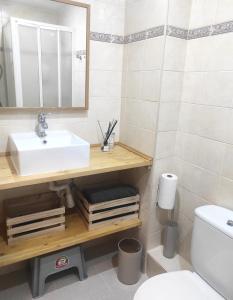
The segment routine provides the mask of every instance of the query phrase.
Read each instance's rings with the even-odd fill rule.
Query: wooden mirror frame
[[[77,6],[83,8],[85,8],[87,12],[86,21],[86,64],[85,85],[85,102],[84,107],[34,107],[30,108],[30,107],[26,108],[20,107],[0,107],[0,113],[21,112],[25,113],[30,112],[37,113],[41,111],[46,112],[68,112],[87,111],[89,108],[89,64],[90,58],[89,60],[90,54],[90,7],[92,7],[88,4],[83,3],[74,1],[72,0],[48,0],[50,1]]]

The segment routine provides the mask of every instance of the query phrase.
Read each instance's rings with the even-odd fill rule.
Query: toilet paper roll
[[[163,209],[171,210],[174,209],[175,203],[175,199],[177,183],[178,178],[177,177],[175,174],[166,173],[161,175],[159,183],[158,196],[158,206]]]

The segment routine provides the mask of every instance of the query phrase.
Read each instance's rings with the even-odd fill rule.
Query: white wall
[[[165,41],[165,35],[160,36],[131,43],[125,45],[124,50],[123,86],[122,95],[121,125],[120,138],[121,141],[138,150],[153,157],[155,152],[156,135],[158,128],[159,104],[160,100],[162,71],[163,65]],[[120,179],[126,182],[133,184],[139,188],[141,199],[140,217],[142,221],[142,226],[140,229],[140,238],[144,245],[144,252],[156,242],[160,243],[160,238],[157,232],[161,229],[156,217],[155,200],[156,190],[154,176],[155,178],[155,167],[151,172],[145,169],[141,169],[136,171],[132,170],[121,174]],[[125,35],[127,35],[149,29],[158,26],[165,25],[167,21],[167,17],[168,1],[152,0],[127,0],[126,5]]]
[[[177,171],[179,175],[179,221],[183,236],[180,245],[180,251],[185,257],[189,258],[191,234],[194,216],[194,209],[198,206],[205,204],[216,204],[233,209],[233,133],[232,129],[233,123],[233,58],[232,54],[233,48],[233,32],[224,34],[200,38],[188,41],[182,100],[176,146],[177,164]],[[233,19],[233,1],[223,0],[205,1],[193,0],[190,21],[190,29],[231,20]]]
[[[103,125],[113,118],[120,120],[122,67],[123,61],[123,45],[91,41],[90,58],[90,109],[86,112],[62,113],[54,113],[48,116],[48,121],[49,129],[67,129],[72,131],[91,143],[97,143],[100,141],[97,126],[97,120],[101,121]],[[103,32],[113,34],[124,35],[124,1],[94,0],[84,1],[91,4],[91,31]],[[8,135],[12,132],[34,130],[36,122],[36,114],[28,113],[18,113],[14,112],[4,113],[0,112],[0,152],[4,152],[6,149]],[[119,124],[116,129],[117,140],[119,136]]]
[[[124,174],[124,180],[138,186],[141,193],[141,211],[140,216],[143,223],[140,233],[146,250],[161,244],[161,233],[164,223],[167,219],[167,215],[156,207],[156,197],[159,177],[162,172],[176,172],[175,147],[180,108],[187,41],[179,38],[166,35],[125,45],[124,60],[124,85],[123,89],[120,139],[135,148],[154,157],[154,163],[151,171],[141,170],[136,172],[130,171]],[[129,34],[148,29],[160,25],[170,25],[187,28],[188,26],[191,1],[183,0],[156,1],[128,0],[126,4],[126,24],[125,33]]]
[[[216,203],[233,209],[232,195],[233,191],[233,136],[232,132],[233,94],[233,33],[224,34],[190,40],[186,40],[168,36],[163,36],[123,45],[91,41],[90,74],[90,109],[86,112],[63,114],[53,114],[48,117],[49,129],[67,128],[93,143],[99,142],[96,122],[99,118],[104,123],[113,118],[120,119],[120,140],[125,143],[149,155],[154,156],[154,164],[151,171],[144,169],[122,172],[120,179],[129,183],[133,183],[139,187],[142,196],[141,213],[143,224],[140,235],[147,250],[161,243],[161,231],[165,216],[155,206],[158,178],[162,172],[175,172],[179,175],[178,200],[178,220],[180,227],[180,253],[189,260],[190,241],[195,207],[208,203]],[[233,19],[232,1],[228,0],[203,1],[199,0],[126,0],[126,11],[124,1],[90,0],[92,6],[91,31],[125,35],[130,34],[156,26],[167,24],[184,28],[195,28]],[[36,115],[17,113],[0,113],[0,152],[5,150],[8,133],[16,131],[34,130]],[[119,125],[116,133],[119,137]]]
[[[88,111],[84,112],[60,113],[54,113],[48,116],[48,121],[49,129],[54,130],[65,129],[70,130],[91,143],[95,144],[100,142],[97,124],[97,120],[100,120],[102,125],[107,125],[108,121],[114,118],[120,121],[121,95],[122,70],[123,60],[123,45],[91,41],[90,44],[90,96],[89,103],[90,107]],[[124,35],[124,14],[125,12],[124,1],[104,0],[90,0],[86,1],[91,5],[91,31],[101,32]],[[0,152],[5,152],[7,148],[7,143],[8,135],[12,132],[34,130],[36,123],[37,114],[33,113],[14,112],[0,113]],[[0,220],[2,220],[2,200],[34,193],[39,193],[48,189],[48,185],[44,184],[26,188],[6,190],[0,193]],[[113,174],[101,175],[79,179],[79,185],[91,184],[111,182],[117,182],[119,173],[115,172]],[[12,268],[1,269],[1,273],[10,272]],[[119,124],[116,128],[116,138],[119,139]],[[13,269],[23,267],[22,266],[12,266]]]
[[[131,43],[125,45],[124,50],[123,88],[122,95],[122,110],[121,141],[153,157],[154,152],[157,123],[158,105],[160,98],[161,71],[163,62],[164,44],[165,40],[164,36],[161,36]],[[142,31],[157,26],[166,24],[167,6],[167,1],[141,1],[130,0],[126,2],[126,20],[125,33],[126,35]]]
[[[180,108],[182,93],[184,70],[187,46],[187,40],[167,35],[166,38],[164,53],[164,60],[161,85],[161,92],[159,114],[158,127],[155,154],[154,169],[154,183],[155,187],[154,192],[157,193],[160,174],[169,172],[177,174],[177,168],[175,156],[175,148],[178,125],[180,112]],[[168,16],[167,25],[175,26],[186,29],[188,25],[191,6],[191,0],[169,0]],[[154,217],[155,221],[151,223],[148,246],[149,249],[157,246],[162,243],[162,236],[163,226],[167,220],[167,214],[163,211],[156,207],[156,212]],[[180,239],[183,239],[183,234],[181,229],[180,232]]]

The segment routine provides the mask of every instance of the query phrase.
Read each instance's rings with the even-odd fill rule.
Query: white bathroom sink
[[[17,133],[11,134],[9,137],[9,142],[11,158],[13,164],[18,174],[23,176],[36,174],[39,173],[43,173],[63,171],[73,169],[86,167],[89,165],[90,149],[90,144],[74,134],[65,130],[59,131],[47,131],[47,136],[43,138],[38,137],[35,132]]]

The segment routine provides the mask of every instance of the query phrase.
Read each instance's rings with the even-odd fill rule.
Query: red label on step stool
[[[65,256],[63,256],[59,257],[56,261],[55,266],[56,269],[60,269],[68,265],[69,263],[69,258]]]

